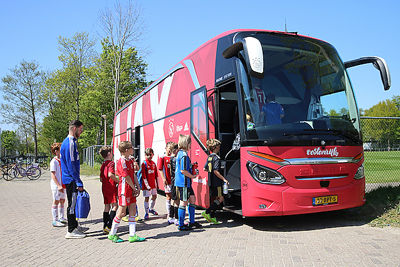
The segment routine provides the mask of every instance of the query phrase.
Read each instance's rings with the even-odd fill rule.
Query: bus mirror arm
[[[383,58],[377,57],[365,57],[345,62],[344,65],[346,69],[349,68],[360,65],[371,63],[375,66],[374,67],[378,69],[380,73],[382,82],[385,90],[389,90],[391,86],[391,78],[389,70],[386,62]]]

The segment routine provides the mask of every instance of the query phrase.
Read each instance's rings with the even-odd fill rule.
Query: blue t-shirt
[[[191,179],[187,177],[184,176],[180,171],[185,170],[191,173],[191,164],[190,159],[187,154],[188,153],[183,150],[179,150],[179,151],[176,156],[175,178],[175,186],[182,187],[191,187]]]
[[[270,125],[281,124],[281,115],[284,115],[284,111],[282,106],[278,103],[274,101],[271,101],[262,106],[262,111],[264,112],[265,116],[265,121],[267,125]]]

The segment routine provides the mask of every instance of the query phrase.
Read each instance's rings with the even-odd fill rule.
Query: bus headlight
[[[354,177],[354,179],[361,179],[365,177],[364,168],[363,163],[358,169]]]
[[[265,167],[255,163],[249,161],[248,163],[247,161],[247,166],[248,170],[253,178],[258,182],[264,184],[271,184],[278,185],[283,184],[286,180],[281,174],[274,170]]]

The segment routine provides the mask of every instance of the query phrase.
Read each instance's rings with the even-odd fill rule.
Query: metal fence
[[[101,164],[103,161],[103,159],[99,153],[99,151],[102,146],[103,145],[94,145],[83,149],[82,162],[92,167],[93,167],[95,163],[97,163]]]
[[[363,132],[364,150],[365,151],[364,155],[365,159],[364,163],[366,180],[366,190],[368,191],[381,186],[387,186],[389,185],[396,186],[400,185],[400,117],[361,117],[361,127]]]

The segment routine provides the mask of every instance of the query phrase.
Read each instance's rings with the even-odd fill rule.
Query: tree
[[[93,61],[95,42],[89,39],[88,33],[77,33],[70,39],[59,36],[59,49],[61,53],[59,59],[63,64],[63,70],[58,74],[64,77],[63,81],[66,91],[72,96],[75,103],[75,107],[76,119],[79,119],[80,111],[80,99],[90,79],[90,75],[88,75],[89,69]]]
[[[106,9],[100,16],[101,25],[105,35],[104,39],[109,43],[109,49],[111,50],[110,57],[111,68],[110,68],[114,85],[114,114],[120,107],[120,91],[124,89],[123,85],[121,85],[121,74],[123,73],[122,66],[124,51],[136,41],[140,40],[142,33],[141,34],[142,25],[140,11],[137,7],[134,6],[132,1],[129,1],[126,7],[123,7],[118,0],[114,7],[114,10]]]
[[[13,152],[17,150],[18,142],[17,133],[16,135],[15,131],[6,130],[1,132],[1,138],[2,148],[2,152],[1,150],[2,155],[8,155],[13,154]]]
[[[400,120],[388,119],[370,119],[366,120],[363,120],[362,128],[364,133],[364,140],[372,140],[379,141],[385,144],[392,143],[400,138]],[[364,115],[370,117],[400,117],[399,103],[397,102],[398,98],[394,96],[392,100],[388,100],[382,101],[375,105],[369,109],[365,110]]]
[[[28,62],[23,60],[18,66],[11,70],[11,74],[2,78],[3,85],[1,88],[4,94],[4,99],[6,103],[1,105],[1,114],[5,117],[5,122],[19,125],[28,131],[33,135],[35,147],[35,155],[37,156],[38,151],[37,138],[38,116],[43,107],[42,90],[44,83],[44,74],[40,69],[38,63],[34,62]]]

